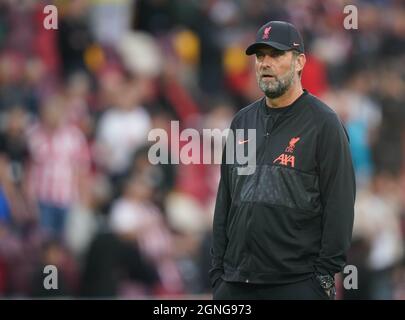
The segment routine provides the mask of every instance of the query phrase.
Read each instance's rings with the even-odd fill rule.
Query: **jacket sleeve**
[[[346,255],[351,243],[354,215],[354,205],[356,192],[355,177],[349,145],[349,138],[345,129],[336,114],[330,114],[320,130],[318,150],[317,154],[319,171],[319,180],[322,208],[323,206],[321,248],[319,256],[316,260],[315,265],[316,272],[324,275],[328,274],[332,276],[342,270],[346,262]]]
[[[210,250],[211,258],[211,268],[209,271],[209,276],[212,288],[216,282],[220,278],[224,271],[223,268],[223,260],[228,242],[228,239],[226,235],[226,230],[228,213],[231,203],[231,199],[229,185],[229,164],[226,163],[227,146],[232,142],[228,138],[222,154],[222,160],[220,172],[221,176],[218,189],[216,200],[213,223],[213,231],[212,246]]]

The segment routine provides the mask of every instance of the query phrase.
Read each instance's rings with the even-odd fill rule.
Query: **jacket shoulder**
[[[235,115],[232,121],[232,124],[235,124],[242,119],[242,118],[247,117],[259,107],[261,102],[263,98],[260,98],[247,106],[238,111]]]
[[[309,93],[308,98],[308,106],[316,120],[319,125],[323,124],[332,125],[341,125],[342,123],[341,119],[340,118],[336,112],[329,106],[324,102],[322,101],[317,97]]]
[[[326,132],[337,132],[341,131],[346,137],[350,143],[350,138],[346,128],[339,116],[334,110],[325,103],[318,98],[312,95],[309,95],[309,107],[311,110],[316,124],[318,128],[319,132]]]

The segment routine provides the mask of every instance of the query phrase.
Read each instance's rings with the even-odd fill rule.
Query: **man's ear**
[[[302,71],[304,67],[306,62],[306,58],[305,54],[302,53],[298,55],[296,61],[296,70],[298,73],[302,72]]]

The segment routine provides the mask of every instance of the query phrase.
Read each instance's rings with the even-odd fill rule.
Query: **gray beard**
[[[257,78],[258,84],[260,88],[267,97],[272,99],[277,98],[281,96],[290,88],[294,81],[295,63],[293,63],[289,72],[285,75],[279,78],[275,78],[273,82],[267,82],[267,83],[261,79],[260,75],[257,76]]]

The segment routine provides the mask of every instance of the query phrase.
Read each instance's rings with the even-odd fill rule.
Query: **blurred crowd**
[[[147,137],[151,129],[162,128],[170,134],[170,121],[179,121],[181,129],[226,129],[236,111],[262,96],[256,84],[252,58],[246,57],[244,50],[254,38],[258,27],[270,20],[292,21],[303,32],[307,61],[302,80],[305,88],[325,101],[339,114],[348,131],[358,185],[352,246],[347,261],[358,268],[358,290],[346,290],[342,287],[344,274],[338,277],[338,299],[405,299],[405,47],[405,3],[400,0],[310,0],[306,1],[290,0],[85,0],[25,1],[3,0],[0,4],[0,297],[105,297],[109,298],[190,297],[210,298],[209,269],[213,209],[219,178],[218,164],[151,164],[147,157],[151,143]],[[58,7],[58,30],[45,30],[43,7],[52,3]],[[358,30],[345,30],[343,8],[347,3],[358,7]],[[45,265],[55,265],[58,269],[58,290],[46,290],[43,285]],[[169,159],[178,155],[179,150],[170,146],[164,151]]]

